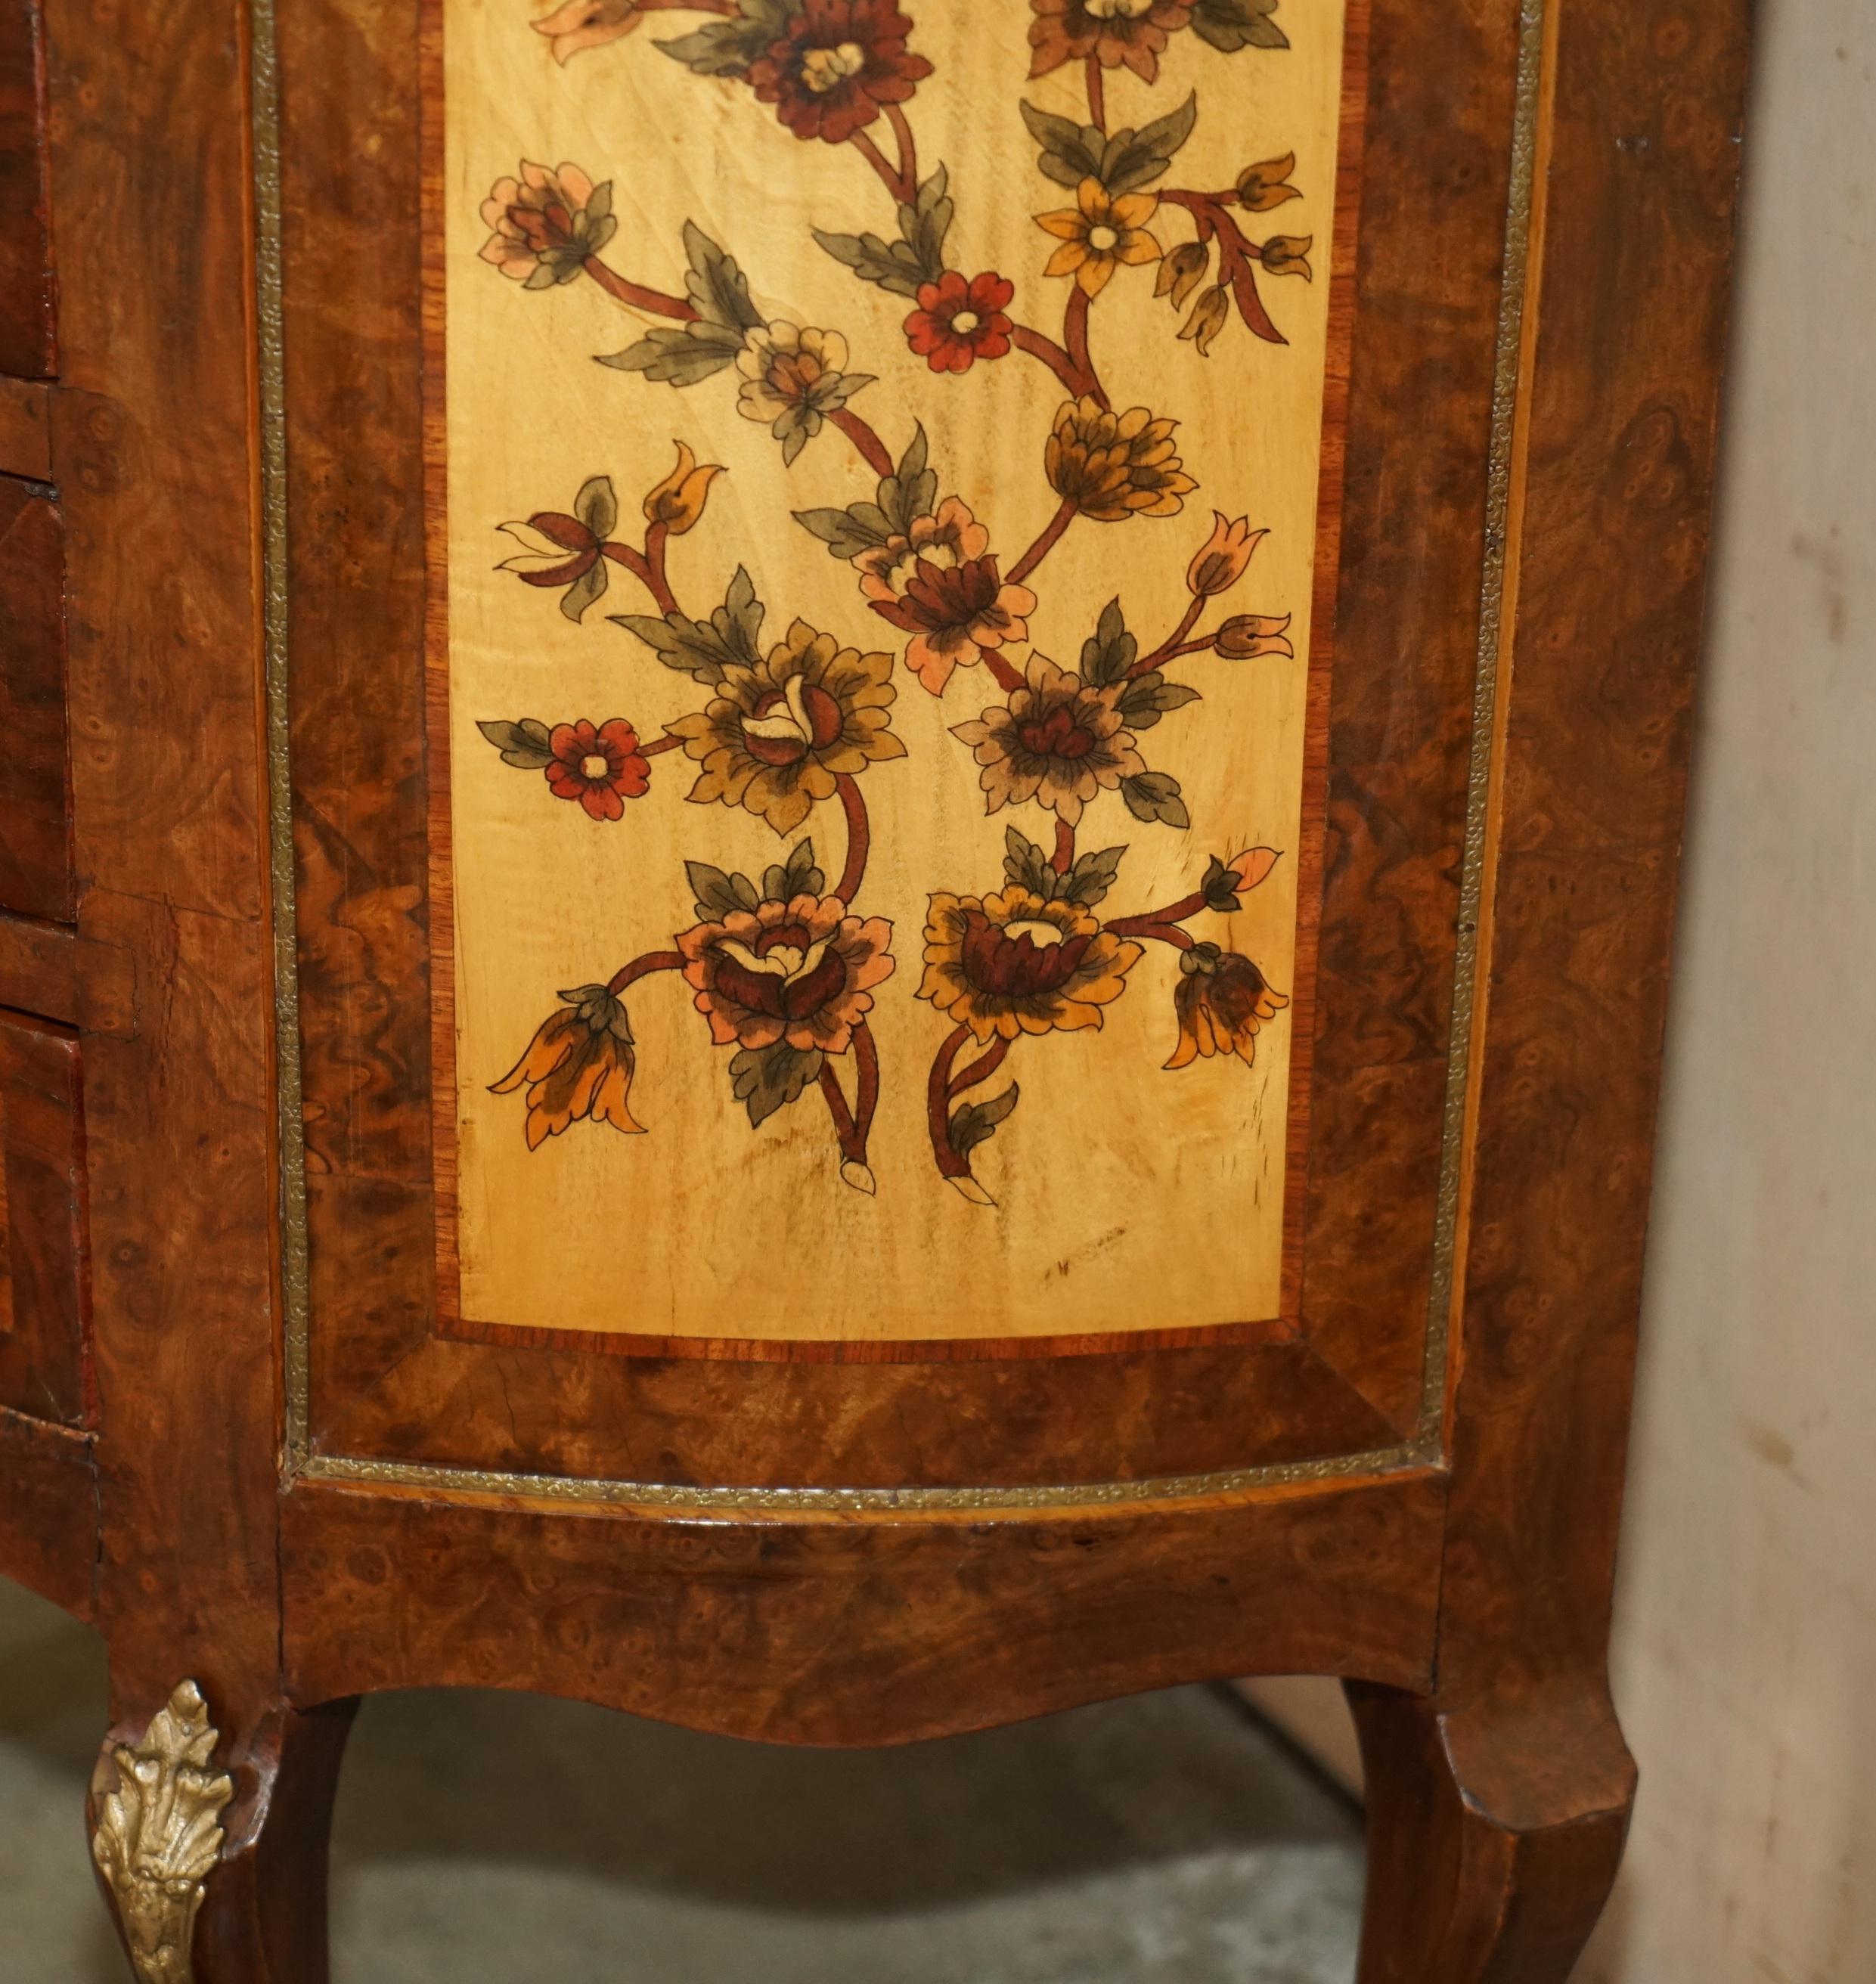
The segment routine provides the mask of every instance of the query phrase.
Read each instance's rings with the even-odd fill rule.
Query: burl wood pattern
[[[206,1694],[237,1785],[227,1857],[210,1881],[196,1947],[199,1984],[323,1984],[318,1902],[332,1785],[350,1704],[363,1690],[435,1683],[525,1686],[779,1741],[891,1742],[1229,1671],[1297,1667],[1355,1677],[1374,1791],[1364,1984],[1561,1984],[1613,1872],[1633,1786],[1603,1670],[1693,655],[1712,464],[1745,39],[1737,0],[1555,0],[1546,9],[1537,276],[1520,371],[1452,1376],[1442,1460],[1381,1476],[1197,1496],[1153,1506],[706,1515],[381,1483],[283,1483],[245,15],[230,0],[129,11],[49,0],[61,382],[50,396],[51,479],[65,519],[77,873],[76,926],[0,912],[0,1004],[65,1043],[75,1034],[95,1283],[96,1426],[60,1426],[0,1406],[0,1569],[93,1617],[110,1641],[114,1722],[142,1728],[181,1676]],[[1486,418],[1513,111],[1517,11],[1375,8],[1354,310],[1306,1299],[1295,1331],[1254,1342],[973,1364],[729,1363],[437,1336],[430,1288],[421,729],[414,685],[383,662],[420,650],[417,244],[388,223],[357,134],[415,160],[416,37],[399,10],[294,4],[283,25],[303,990],[310,1080],[315,1445],[652,1480],[1118,1479],[1189,1456],[1375,1439],[1412,1417],[1463,809],[1466,659],[1476,637]]]
[[[0,233],[0,374],[24,380],[46,377],[55,370],[54,290],[49,189],[44,145],[45,105],[42,22],[38,0],[0,0],[0,211],[8,215],[8,225]]]
[[[0,909],[55,920],[70,919],[73,900],[68,784],[63,580],[65,533],[59,505],[43,487],[0,475],[0,733],[7,741],[0,760]],[[31,460],[31,450],[50,456],[44,431],[29,428],[15,441],[20,458]]]
[[[0,1404],[35,1418],[75,1427],[88,1417],[87,1375],[85,1362],[85,1228],[79,1051],[77,1040],[66,1030],[0,1013]]]

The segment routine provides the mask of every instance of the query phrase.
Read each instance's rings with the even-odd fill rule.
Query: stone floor
[[[571,1704],[491,1694],[417,1694],[370,1702],[351,1743],[337,1828],[333,1905],[337,1984],[1348,1984],[1362,1875],[1357,1819],[1228,1697],[1190,1689],[1101,1707],[988,1734],[881,1754],[800,1753],[701,1737]],[[104,1713],[99,1644],[55,1610],[0,1580],[0,1984],[125,1984],[92,1886],[79,1816],[83,1784]]]

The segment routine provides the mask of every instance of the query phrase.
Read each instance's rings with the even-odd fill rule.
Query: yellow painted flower
[[[1177,422],[1137,407],[1120,414],[1105,410],[1094,398],[1087,397],[1061,407],[1045,448],[1045,470],[1052,488],[1083,514],[1099,521],[1121,521],[1135,514],[1166,517],[1182,510],[1184,497],[1198,486],[1184,470],[1173,437]]]
[[[1064,899],[1047,900],[1027,889],[1015,886],[983,899],[940,893],[931,895],[925,938],[925,973],[917,995],[971,1031],[977,1041],[1100,1027],[1103,1007],[1120,996],[1127,974],[1142,954],[1142,946],[1112,935],[1091,911]]]
[[[526,1136],[531,1151],[583,1118],[605,1122],[625,1134],[643,1134],[644,1128],[630,1114],[628,1101],[636,1061],[625,1006],[605,985],[591,985],[559,995],[567,1004],[541,1026],[518,1064],[491,1089],[499,1094],[527,1086]]]
[[[1174,997],[1179,1031],[1175,1051],[1164,1067],[1177,1070],[1201,1057],[1234,1054],[1248,1065],[1254,1064],[1255,1039],[1262,1026],[1289,1005],[1288,998],[1272,990],[1259,968],[1248,957],[1202,943],[1181,954],[1181,975]]]
[[[1141,193],[1112,196],[1091,176],[1080,182],[1077,206],[1037,216],[1037,224],[1060,240],[1044,272],[1050,276],[1074,275],[1080,288],[1091,297],[1100,293],[1119,266],[1142,264],[1159,260],[1162,245],[1145,228],[1157,209],[1157,196]]]
[[[697,464],[693,452],[683,441],[676,441],[677,461],[671,474],[646,494],[642,505],[648,524],[664,526],[671,535],[682,535],[689,531],[702,516],[711,481],[724,471],[719,464]]]
[[[860,773],[869,763],[903,757],[906,746],[889,729],[892,656],[884,652],[861,653],[797,619],[786,638],[755,666],[726,668],[705,712],[682,717],[666,726],[702,768],[688,798],[693,803],[741,806],[784,835],[801,824],[815,804],[834,796],[839,776]]]

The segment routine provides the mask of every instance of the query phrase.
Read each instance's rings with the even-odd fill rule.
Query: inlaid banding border
[[[310,1313],[303,1114],[288,656],[288,491],[276,0],[255,0],[252,55],[266,660],[280,1133],[286,1470],[293,1478],[396,1484],[454,1493],[759,1513],[956,1510],[981,1513],[1188,1500],[1437,1464],[1442,1455],[1456,1258],[1461,1238],[1535,195],[1547,63],[1548,0],[1525,0],[1519,16],[1518,62],[1487,472],[1483,566],[1477,663],[1473,680],[1469,778],[1420,1413],[1413,1436],[1392,1446],[1311,1461],[1065,1486],[1037,1486],[942,1488],[715,1487],[519,1473],[314,1453],[310,1436]]]

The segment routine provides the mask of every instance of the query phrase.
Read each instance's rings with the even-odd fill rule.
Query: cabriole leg
[[[1444,1711],[1436,1702],[1354,1683],[1347,1690],[1359,1731],[1368,1788],[1368,1885],[1358,1984],[1565,1984],[1606,1901],[1620,1862],[1633,1800],[1636,1775],[1605,1692],[1598,1687]]]
[[[115,1731],[102,1751],[89,1805],[94,1859],[139,1984],[327,1984],[327,1881],[331,1815],[344,1746],[357,1704],[351,1699],[306,1712],[278,1707],[243,1736],[216,1729],[213,1704],[191,1681],[183,1681],[148,1723]]]

